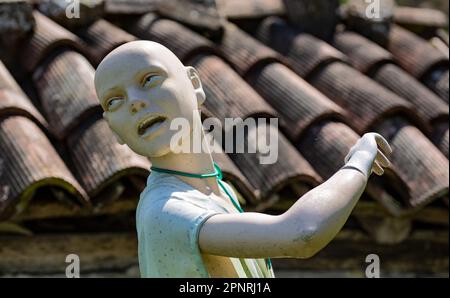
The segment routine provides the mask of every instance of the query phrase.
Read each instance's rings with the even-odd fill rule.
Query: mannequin
[[[139,245],[139,260],[142,277],[273,277],[273,270],[262,259],[280,257],[309,258],[326,246],[335,236],[345,223],[361,195],[372,172],[382,175],[390,163],[387,157],[392,151],[386,140],[380,135],[373,133],[366,134],[354,145],[345,159],[345,166],[324,183],[304,195],[285,213],[277,216],[255,213],[240,213],[232,202],[234,194],[229,186],[221,187],[216,175],[207,175],[201,179],[197,176],[216,172],[210,152],[204,150],[200,153],[172,153],[170,144],[176,133],[170,126],[171,121],[180,117],[188,120],[192,127],[201,124],[200,113],[194,113],[206,99],[198,72],[192,67],[187,67],[166,47],[152,41],[134,41],[121,46],[110,53],[99,65],[94,78],[97,94],[104,111],[104,116],[119,143],[128,145],[136,153],[150,158],[154,169],[148,179],[147,187],[141,195],[136,215]],[[192,141],[193,131],[188,129],[183,137]],[[204,131],[200,134],[202,145],[207,148]],[[166,174],[157,171],[157,169],[167,170]]]

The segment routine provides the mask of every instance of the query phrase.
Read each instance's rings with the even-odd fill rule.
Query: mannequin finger
[[[376,160],[379,164],[381,166],[385,168],[387,168],[391,166],[391,163],[389,159],[385,156],[381,150],[378,150],[377,153]]]
[[[384,137],[379,134],[375,134],[375,139],[377,143],[377,144],[383,153],[388,156],[392,153],[392,149],[390,145]]]
[[[384,172],[383,168],[379,165],[377,161],[375,161],[373,165],[373,169],[372,167],[373,172],[379,176],[381,176],[385,173]]]

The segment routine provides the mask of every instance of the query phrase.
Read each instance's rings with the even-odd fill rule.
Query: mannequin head
[[[197,113],[193,113],[205,101],[205,94],[197,71],[192,67],[185,67],[179,59],[167,48],[157,43],[149,41],[135,41],[120,46],[105,57],[96,70],[95,79],[95,85],[98,97],[104,111],[103,115],[120,144],[127,144],[132,150],[141,155],[149,157],[162,157],[170,152],[170,142],[176,131],[170,130],[170,122],[177,118],[183,118],[188,120],[192,129],[194,121],[200,121],[200,116],[195,120]]]

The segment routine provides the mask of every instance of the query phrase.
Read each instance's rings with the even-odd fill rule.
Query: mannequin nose
[[[145,102],[141,100],[135,100],[131,103],[130,108],[130,112],[133,114],[135,114],[147,106]]]

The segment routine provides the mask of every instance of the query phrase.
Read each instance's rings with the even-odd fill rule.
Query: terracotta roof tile
[[[70,194],[77,198],[81,203],[86,204],[89,202],[86,194],[64,163],[47,138],[37,125],[27,118],[19,116],[11,116],[0,120],[0,154],[1,158],[0,201],[0,218],[5,219],[14,213],[23,211],[37,189],[46,186],[51,186],[65,190]]]
[[[37,11],[34,11],[33,15],[36,21],[36,24],[34,32],[30,38],[20,47],[22,48],[21,55],[21,63],[24,69],[28,72],[33,72],[39,64],[45,58],[56,49],[64,47],[67,47],[82,51],[83,47],[82,41],[74,34],[55,23],[51,20]]]
[[[394,21],[404,27],[422,27],[435,29],[438,28],[443,28],[448,26],[448,18],[444,12],[435,9],[400,6],[395,9],[394,16]]]
[[[77,31],[77,34],[86,42],[92,61],[95,65],[99,64],[104,57],[115,48],[123,44],[137,39],[127,32],[113,25],[107,21],[102,19],[100,19],[88,26]]]
[[[448,69],[437,69],[430,74],[428,78],[425,79],[424,83],[437,94],[448,104],[449,102],[449,85],[450,73]]]
[[[285,8],[283,4],[283,0],[248,0],[244,1],[240,0],[218,0],[218,5],[221,13],[229,19],[242,19],[259,18],[266,17],[272,15],[281,15],[285,13]]]
[[[355,68],[368,75],[378,82],[414,105],[420,115],[430,126],[429,131],[436,122],[448,121],[448,106],[436,95],[418,81],[399,67],[394,64],[390,54],[382,48],[364,37],[352,32],[343,32],[335,36],[335,45],[346,54],[348,55],[349,59]]]
[[[184,61],[201,53],[209,53],[214,52],[214,46],[210,41],[203,37],[188,30],[184,29],[185,27],[177,22],[166,19],[162,19],[152,13],[149,13],[138,20],[132,29],[131,32],[140,38],[154,41],[165,45],[173,51],[177,55],[180,60]]]
[[[386,120],[376,130],[388,139],[393,149],[392,158],[393,164],[397,173],[408,186],[409,195],[408,204],[414,208],[419,208],[429,203],[437,198],[441,198],[448,195],[449,187],[449,172],[448,161],[430,141],[424,137],[422,133],[417,128],[400,118]]]
[[[446,67],[447,70],[449,61],[447,57],[434,48],[430,44],[414,34],[398,26],[393,26],[390,31],[389,38],[388,49],[394,56],[397,62],[407,71],[420,80],[437,68],[442,67]]]
[[[361,35],[348,31],[335,34],[333,41],[333,46],[334,46],[348,57],[350,62],[355,68],[364,73],[370,73],[375,68],[382,64],[393,62],[394,59],[391,53],[374,43],[370,41]]]
[[[115,0],[106,2],[104,10],[110,21],[125,18],[124,27],[140,38],[157,41],[169,47],[184,62],[198,67],[207,96],[205,116],[250,118],[255,117],[280,117],[280,128],[286,135],[279,133],[279,156],[277,164],[261,165],[259,158],[262,154],[234,154],[214,153],[214,158],[223,169],[225,176],[247,200],[249,209],[265,210],[285,196],[285,189],[289,190],[294,200],[342,167],[343,158],[362,132],[374,128],[388,137],[394,148],[393,169],[380,178],[374,176],[368,184],[366,194],[379,201],[393,216],[402,216],[448,194],[448,161],[419,130],[431,125],[429,136],[448,158],[448,126],[444,123],[448,116],[445,105],[416,80],[393,63],[398,63],[448,101],[448,83],[444,79],[448,74],[448,69],[434,50],[428,53],[429,43],[394,26],[388,53],[371,42],[363,43],[358,35],[337,35],[342,44],[335,43],[348,57],[328,44],[310,35],[291,30],[279,19],[269,18],[260,27],[258,38],[271,46],[274,50],[263,45],[233,25],[226,25],[223,39],[216,44],[173,20],[163,19],[153,13],[137,17],[132,15],[154,10],[159,1],[141,0],[125,1]],[[24,41],[21,48],[22,66],[28,73],[32,73],[44,119],[12,78],[0,66],[0,151],[7,152],[7,165],[19,174],[0,180],[9,192],[0,208],[0,214],[7,218],[19,201],[31,199],[34,186],[54,185],[78,196],[84,202],[104,203],[103,199],[121,196],[125,186],[136,185],[137,192],[143,187],[150,163],[116,142],[105,121],[99,119],[100,111],[92,84],[93,69],[88,60],[97,65],[111,49],[137,38],[103,19],[74,31],[78,37],[35,10],[36,27],[34,34]],[[239,5],[249,18],[259,18],[282,2],[256,1],[226,4]],[[47,123],[51,126],[50,133],[57,137],[53,145],[35,123]],[[245,134],[244,145],[257,146],[252,131]],[[415,51],[407,61],[399,48],[404,46]],[[35,145],[38,151],[25,157],[22,148]],[[64,148],[64,162],[55,148]],[[58,160],[47,167],[46,157]],[[274,134],[277,128],[260,124]],[[371,77],[367,77],[351,67],[350,63]],[[391,89],[394,93],[378,84],[374,80]],[[16,185],[11,193],[11,182]],[[403,200],[399,208],[397,199]],[[44,157],[43,151],[51,153]]]
[[[446,159],[417,128],[407,124],[407,120],[402,120],[402,130],[390,118],[397,116],[401,119],[411,119],[420,126],[423,126],[409,103],[349,66],[339,61],[334,62],[318,68],[309,77],[308,81],[331,99],[350,113],[354,128],[362,133],[372,128],[389,136],[395,152],[392,157],[394,168],[409,190],[408,203],[412,208],[417,208],[423,204],[448,193],[448,167],[445,173]],[[292,49],[282,48],[286,55],[297,63],[292,63],[293,69],[302,76],[303,72],[303,58],[298,57],[308,57],[310,52],[303,49],[300,44],[288,42],[293,39],[297,39],[291,29],[280,20],[276,21],[269,20],[268,24],[276,24],[278,32],[286,32],[290,37],[286,43],[292,45]],[[424,157],[426,151],[427,157],[422,170],[427,172],[433,179],[426,177],[421,178],[410,173],[415,173],[415,163],[408,162],[408,160],[419,160]],[[266,22],[259,34],[265,42],[277,49],[279,44],[271,39],[277,36],[269,35],[273,32]],[[322,48],[330,46],[310,36],[309,40],[316,43],[320,43]],[[407,147],[406,142],[415,143]],[[379,125],[384,125],[381,129]]]
[[[412,107],[408,102],[389,91],[354,69],[347,65],[342,63],[333,63],[316,72],[308,81],[336,103],[349,112],[353,127],[361,133],[369,130],[376,123],[391,115],[398,114],[403,114],[415,120],[416,116]],[[415,123],[421,123],[418,119]]]
[[[240,118],[245,119],[249,117],[256,117],[260,116],[269,117],[276,117],[277,113],[247,84],[241,78],[233,69],[220,58],[212,55],[200,55],[193,59],[188,60],[188,64],[192,65],[199,71],[207,98],[205,106],[211,113],[217,117],[224,118]]]
[[[159,4],[162,0],[109,0],[105,2],[105,13],[115,15],[140,15],[144,13],[156,10]]]
[[[449,123],[448,121],[446,122],[442,122],[435,125],[435,129],[432,138],[431,138],[436,145],[447,158],[448,160],[449,156]]]
[[[87,121],[68,137],[67,142],[75,174],[86,191],[91,198],[95,197],[104,190],[107,186],[125,176],[139,176],[145,182],[150,170],[150,162],[145,158],[138,155],[133,152],[126,146],[119,145],[104,119],[98,120],[93,119]]]
[[[223,15],[219,11],[216,1],[204,0],[163,0],[158,6],[158,12],[162,15],[197,28],[203,28],[214,32],[220,32],[223,21]]]
[[[44,118],[21,89],[9,72],[0,60],[0,118],[4,118],[10,115],[22,115],[28,117],[33,120],[44,128],[48,128],[47,122]]]
[[[5,89],[0,89],[0,118],[4,118],[11,115],[21,115],[29,118],[42,127],[47,130],[48,126],[47,122],[44,118],[37,110],[35,107],[24,94],[15,92],[11,90]]]
[[[244,142],[245,148],[252,146],[248,148],[257,148],[257,142],[261,142],[265,138],[263,133],[265,130],[267,138],[273,137],[273,135],[278,134],[278,159],[276,163],[272,164],[261,164],[259,157],[262,153],[256,154],[249,153],[241,154],[231,154],[232,159],[260,195],[262,200],[270,200],[272,196],[281,191],[284,187],[288,187],[292,184],[303,184],[309,187],[316,187],[322,180],[310,165],[289,142],[281,133],[277,132],[277,128],[263,123],[256,128],[261,130],[258,134],[258,139],[252,138],[256,134],[250,129]]]
[[[303,134],[317,123],[326,120],[341,120],[345,122],[347,113],[312,86],[298,76],[287,67],[279,63],[272,63],[260,69],[256,70],[251,74],[247,76],[248,83],[280,114],[282,123],[284,126],[284,131],[292,140],[296,141],[301,139]]]
[[[225,32],[219,44],[220,50],[235,68],[240,75],[245,77],[247,73],[251,72],[254,67],[262,66],[262,65],[282,60],[282,57],[276,52],[269,48],[262,45],[257,41],[251,38],[248,38],[247,34],[231,23],[228,23],[225,27]]]
[[[100,111],[100,107],[97,98],[94,85],[94,69],[86,58],[74,51],[63,51],[36,70],[33,76],[33,81],[40,99],[40,103],[49,122],[49,128],[55,136],[60,139],[64,139],[70,131],[92,114]]]
[[[302,77],[307,77],[312,71],[329,63],[336,61],[343,61],[346,59],[344,55],[332,47],[323,42],[319,42],[318,39],[308,34],[298,34],[292,29],[287,30],[286,23],[279,18],[273,17],[269,17],[261,24],[258,30],[257,38],[285,56],[293,58],[289,62]]]

